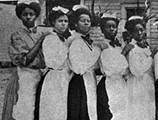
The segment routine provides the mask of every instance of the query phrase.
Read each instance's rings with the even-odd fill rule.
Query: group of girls
[[[86,7],[82,5],[74,5],[71,17],[68,16],[69,10],[59,6],[52,9],[49,15],[49,20],[50,24],[53,28],[51,32],[39,32],[35,25],[36,18],[40,15],[40,7],[38,3],[34,2],[28,3],[19,1],[16,7],[16,14],[23,24],[24,25],[11,35],[11,42],[9,48],[9,54],[12,61],[17,67],[17,79],[12,79],[8,85],[7,91],[5,97],[5,103],[3,109],[2,120],[83,120],[155,120],[155,98],[154,77],[152,69],[154,55],[152,54],[146,41],[145,24],[141,16],[133,16],[128,19],[125,25],[125,29],[128,31],[131,42],[124,46],[116,37],[118,28],[119,20],[111,12],[103,14],[100,21],[100,27],[105,39],[102,42],[96,43],[90,38],[90,32],[92,19],[90,13]],[[69,20],[75,31],[70,32],[69,27]],[[97,75],[102,75],[101,79],[97,80]]]

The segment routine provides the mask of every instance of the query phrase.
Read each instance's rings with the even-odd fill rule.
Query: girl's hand
[[[48,31],[46,32],[42,32],[42,34],[40,38],[39,37],[39,42],[41,42],[42,43],[46,36],[52,34]]]
[[[108,44],[104,43],[102,45],[101,43],[101,48],[102,50],[107,49],[109,48]]]
[[[122,51],[121,55],[122,54],[126,56],[130,51],[131,50],[135,47],[133,46],[135,45],[130,44],[126,45]]]
[[[109,46],[108,47],[107,43],[103,42],[95,42],[94,40],[93,45],[95,46],[99,48],[100,48],[101,51],[103,51],[103,50],[108,48]]]
[[[102,52],[104,49],[108,49],[109,47],[106,43],[102,42],[98,44],[97,43],[97,48],[98,46],[101,50]]]

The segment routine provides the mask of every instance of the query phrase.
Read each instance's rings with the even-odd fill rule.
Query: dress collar
[[[74,36],[78,36],[81,37],[86,44],[89,48],[92,52],[92,45],[93,41],[90,37],[90,32],[89,32],[86,34],[85,35],[75,31],[73,34]]]
[[[132,39],[131,42],[132,44],[136,44],[138,42],[134,39]]]
[[[22,30],[23,29],[29,33],[37,33],[37,26],[30,28],[25,27],[27,26],[22,26]]]
[[[132,43],[140,47],[141,48],[147,48],[149,45],[146,40],[139,42],[138,42],[134,39],[132,39],[131,43]]]
[[[64,43],[66,39],[70,36],[71,36],[71,32],[70,34],[69,30],[65,31],[62,35],[60,32],[58,32],[54,27],[53,32],[55,32],[60,39],[61,39]]]
[[[110,39],[105,38],[105,42],[107,42],[110,46],[115,47],[121,47],[122,46],[118,39],[116,38],[115,37],[114,41],[111,41]]]

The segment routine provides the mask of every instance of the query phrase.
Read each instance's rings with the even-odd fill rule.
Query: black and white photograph
[[[0,0],[0,120],[158,120],[158,0]]]

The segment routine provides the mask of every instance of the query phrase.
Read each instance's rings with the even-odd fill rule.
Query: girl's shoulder
[[[67,46],[70,47],[73,41],[79,40],[83,38],[81,38],[81,35],[80,35],[76,32],[75,32],[69,37],[68,38],[65,43],[66,43]]]
[[[100,48],[100,50],[108,49],[109,48],[109,44],[103,40],[101,41],[93,41],[93,45]]]
[[[56,34],[56,33],[51,32],[50,34],[46,36],[42,44],[43,48],[48,47],[55,46],[60,44],[60,41],[57,35]]]
[[[53,40],[56,41],[54,40],[59,39],[56,33],[54,32],[49,32],[51,33],[44,38],[47,40]]]
[[[12,32],[10,36],[10,41],[11,39],[12,43],[18,43],[19,44],[24,42],[24,41],[28,42],[26,40],[27,36],[26,31],[22,28],[17,28],[16,30]]]
[[[22,28],[18,28],[10,34],[12,35],[10,36],[18,36],[24,34],[24,29]]]

